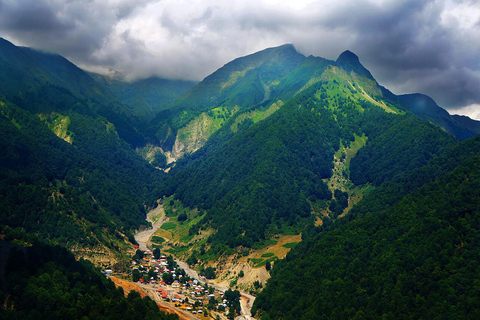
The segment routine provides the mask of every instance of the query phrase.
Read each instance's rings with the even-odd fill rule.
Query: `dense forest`
[[[2,205],[1,218],[3,227],[6,231],[18,228],[18,232],[31,233],[54,242],[70,245],[93,245],[99,242],[110,245],[112,237],[124,238],[117,231],[127,235],[143,223],[147,208],[154,206],[161,180],[161,173],[150,166],[139,156],[134,153],[130,146],[119,138],[111,124],[101,117],[92,118],[70,111],[61,116],[61,120],[70,121],[68,131],[73,141],[71,144],[57,137],[39,117],[7,101],[0,100],[0,144],[3,151],[0,155],[0,201]]]
[[[342,96],[337,94],[340,84],[322,81],[299,94],[269,118],[255,124],[245,119],[236,135],[228,135],[229,128],[228,124],[213,136],[203,150],[182,161],[173,169],[168,184],[167,195],[172,194],[186,205],[208,211],[201,224],[217,229],[217,233],[209,240],[213,251],[218,253],[239,246],[250,247],[276,234],[293,230],[299,234],[306,224],[313,221],[311,203],[321,202],[329,206],[336,216],[346,207],[346,195],[341,206],[324,181],[332,176],[333,157],[341,145],[347,146],[358,136],[368,136],[367,144],[352,161],[350,169],[352,181],[358,185],[368,183],[378,185],[400,173],[408,172],[424,165],[438,152],[456,143],[456,139],[410,114],[391,114],[368,102],[356,102],[344,91]]]
[[[354,209],[348,219],[340,220],[336,223],[304,231],[302,243],[293,249],[284,260],[278,261],[272,271],[272,278],[257,299],[254,307],[261,319],[343,319],[347,318],[426,319],[454,318],[475,319],[479,316],[476,306],[480,300],[478,282],[473,280],[480,270],[478,259],[479,241],[478,230],[479,226],[480,174],[480,137],[453,148],[429,164],[428,169],[422,168],[411,174],[381,186],[378,193],[372,194]],[[412,180],[410,187],[403,185],[402,180]],[[456,159],[451,158],[455,154],[460,156]]]
[[[4,268],[5,286],[0,288],[0,318],[5,319],[112,319],[146,319],[171,320],[178,319],[177,315],[166,314],[159,311],[157,305],[149,298],[141,298],[137,292],[131,291],[126,298],[122,288],[116,288],[112,281],[104,276],[88,261],[82,259],[78,262],[73,255],[64,248],[49,246],[37,242],[28,248],[2,243],[1,248],[9,247],[9,254]]]

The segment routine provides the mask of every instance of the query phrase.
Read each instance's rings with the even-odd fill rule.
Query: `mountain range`
[[[124,253],[134,242],[133,233],[146,225],[145,213],[158,204],[157,199],[167,199],[183,208],[184,217],[172,211],[170,219],[185,232],[179,240],[162,248],[205,267],[228,257],[235,261],[290,235],[302,235],[302,242],[280,260],[271,252],[272,274],[252,309],[261,319],[404,318],[474,318],[480,297],[475,279],[480,267],[478,260],[478,166],[480,122],[461,116],[452,116],[429,97],[421,94],[396,95],[379,84],[354,53],[345,50],[336,61],[301,54],[290,44],[264,50],[229,62],[199,83],[153,78],[129,82],[83,71],[63,57],[14,45],[0,38],[0,171],[1,235],[4,240],[28,246],[40,240],[48,245],[60,245],[98,265],[123,270]],[[258,292],[253,283],[245,283],[241,289]]]

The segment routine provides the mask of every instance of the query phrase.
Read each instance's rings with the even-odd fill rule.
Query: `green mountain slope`
[[[475,319],[478,315],[477,304],[480,298],[476,276],[480,269],[477,257],[479,253],[478,241],[480,185],[480,140],[478,136],[451,150],[424,168],[396,182],[390,183],[379,189],[380,198],[375,191],[354,209],[351,218],[330,226],[304,232],[304,241],[290,252],[286,259],[276,263],[270,280],[265,289],[256,299],[254,308],[262,319],[339,319],[352,318],[431,319],[450,318]]]
[[[284,45],[279,47],[271,48],[234,60],[216,71],[174,102],[171,109],[160,112],[148,127],[149,136],[154,136],[160,146],[174,161],[196,151],[205,145],[206,141],[230,119],[235,117],[252,118],[266,110],[273,111],[301,92],[319,81],[338,81],[346,76],[354,78],[342,82],[341,90],[350,92],[358,98],[376,104],[389,112],[398,112],[410,111],[425,120],[432,122],[458,138],[465,139],[474,136],[476,131],[464,121],[458,121],[432,101],[427,103],[429,112],[421,111],[417,106],[423,103],[418,95],[397,96],[377,83],[371,74],[360,62],[357,56],[348,50],[342,53],[336,61],[311,56],[306,57],[296,51],[292,45]],[[346,74],[338,76],[333,70],[340,70]],[[352,83],[360,84],[359,88],[352,87]],[[393,104],[397,110],[388,110]],[[325,71],[329,71],[330,75],[326,76]],[[248,109],[250,114],[244,114]],[[274,112],[267,112],[268,116]]]
[[[473,132],[477,134],[480,134],[480,121],[472,119],[466,116],[458,115],[452,115],[452,118],[463,125],[463,127],[464,127]]]
[[[70,113],[71,124],[68,129],[74,137],[73,145],[57,137],[40,118],[5,101],[0,101],[0,127],[1,133],[0,146],[3,151],[0,157],[0,203],[2,204],[1,219],[5,232],[19,232],[28,236],[34,235],[71,248],[100,245],[109,247],[112,251],[118,251],[112,241],[124,242],[124,236],[145,222],[146,207],[154,206],[157,195],[154,188],[161,182],[161,173],[150,166],[139,156],[132,151],[131,147],[119,138],[111,124],[74,113]]]
[[[174,105],[188,109],[200,110],[217,106],[235,107],[235,105],[244,106],[252,106],[268,99],[268,91],[271,87],[275,87],[277,82],[285,77],[292,71],[296,69],[301,62],[305,60],[305,57],[297,52],[292,45],[286,45],[274,48],[270,48],[248,56],[234,60],[207,77],[191,91],[177,100]]]
[[[168,109],[175,100],[177,98],[195,86],[198,82],[189,81],[164,79],[156,77],[147,78],[131,82],[127,82],[113,79],[97,74],[90,74],[96,81],[110,91],[123,103],[128,106],[132,113],[138,116],[144,121],[148,121],[155,117],[157,113],[163,110]]]
[[[0,37],[0,95],[24,109],[36,114],[43,113],[74,111],[89,116],[101,116],[114,124],[121,138],[135,146],[144,144],[145,139],[136,128],[138,124],[132,116],[131,111],[119,102],[112,93],[101,86],[85,72],[61,56],[54,54],[40,52],[29,48],[18,47]]]
[[[321,58],[311,57],[307,58],[296,51],[292,45],[285,45],[279,47],[267,49],[251,55],[233,60],[206,78],[187,93],[176,100],[173,104],[171,110],[159,114],[151,123],[150,132],[156,136],[163,149],[170,151],[180,142],[181,129],[194,125],[198,125],[198,119],[208,116],[211,124],[207,124],[207,128],[198,135],[205,141],[229,119],[241,110],[249,109],[260,106],[267,107],[287,100],[316,81],[315,79],[328,64],[333,62]],[[204,143],[194,148],[188,148],[188,153],[198,150]],[[181,157],[186,154],[173,151],[175,158]]]
[[[320,212],[332,219],[342,213],[348,203],[347,199],[354,186],[368,182],[376,184],[391,179],[397,174],[408,172],[425,164],[440,150],[455,143],[455,139],[434,126],[404,112],[382,95],[382,90],[369,74],[365,76],[356,73],[352,68],[362,70],[357,57],[346,70],[330,64],[319,76],[318,80],[298,94],[265,120],[255,123],[248,117],[240,122],[242,111],[223,126],[207,143],[204,149],[181,162],[173,169],[168,192],[189,206],[205,209],[207,213],[199,226],[212,227],[218,232],[209,240],[214,252],[220,253],[227,247],[250,247],[276,234],[294,231],[300,233],[302,227],[320,217]],[[359,138],[364,136],[367,141],[361,161],[355,162],[356,156],[351,159],[352,164],[349,168],[342,153]],[[378,173],[379,182],[365,176],[369,171]],[[343,165],[337,175],[332,175],[341,161]]]
[[[400,95],[399,98],[405,102],[405,108],[425,120],[436,124],[442,128],[447,132],[463,140],[473,137],[480,133],[480,121],[473,120],[467,117],[452,116],[445,110],[437,105],[430,97],[420,94],[411,94],[407,95]]]
[[[121,288],[116,289],[114,283],[100,273],[92,264],[84,260],[77,261],[71,253],[60,247],[53,247],[38,243],[28,248],[13,245],[2,240],[0,244],[0,255],[6,257],[5,263],[0,264],[0,272],[2,280],[0,284],[6,283],[0,286],[0,302],[3,306],[0,310],[0,318],[5,319],[116,319],[147,319],[170,320],[178,319],[177,315],[166,314],[159,311],[156,303],[149,298],[142,299],[138,293],[134,291],[130,292],[126,298]]]
[[[135,129],[136,123],[129,110],[116,100],[112,93],[104,89],[87,74],[60,56],[38,52],[28,48],[22,48],[0,39],[0,129],[2,133],[0,141],[2,152],[0,156],[0,193],[2,233],[26,237],[35,236],[76,250],[97,247],[107,252],[118,254],[128,238],[134,239],[130,233],[144,223],[146,210],[154,206],[159,193],[158,189],[163,175],[147,163],[132,149],[132,145],[143,143],[144,139]]]

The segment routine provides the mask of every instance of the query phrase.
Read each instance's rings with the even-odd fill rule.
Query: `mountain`
[[[477,309],[473,306],[480,301],[476,276],[480,268],[478,239],[480,186],[480,138],[478,136],[453,147],[425,166],[380,188],[368,196],[353,209],[348,218],[333,224],[305,231],[302,242],[289,253],[286,259],[276,262],[272,272],[272,276],[264,290],[255,300],[254,311],[260,319],[298,319],[393,318],[418,319],[461,318],[466,319],[479,316]]]
[[[331,81],[332,77],[327,77],[331,70],[341,70],[350,76],[354,77],[355,81],[347,80],[352,84],[362,78],[361,89],[354,94],[362,100],[373,101],[383,108],[393,105],[400,110],[411,112],[443,128],[451,134],[463,140],[475,135],[475,131],[470,130],[425,96],[421,99],[416,95],[396,96],[387,89],[378,84],[372,75],[360,62],[358,57],[350,51],[343,52],[336,61],[311,56],[307,57],[297,52],[293,46],[287,45],[271,48],[234,60],[217,70],[175,101],[170,109],[160,112],[148,127],[149,136],[154,136],[158,144],[173,162],[202,148],[212,135],[226,124],[231,119],[241,117],[262,118],[271,114],[292,98],[319,81]],[[357,89],[346,82],[342,89],[354,92]],[[427,103],[429,112],[421,111],[418,105]]]
[[[451,115],[444,109],[438,106],[432,98],[422,94],[409,94],[407,95],[400,95],[399,98],[405,103],[404,108],[415,114],[425,120],[436,124],[446,131],[462,140],[470,138],[480,133],[480,121],[473,120],[465,116],[459,116]]]
[[[119,262],[118,257],[133,239],[132,232],[145,224],[146,210],[155,206],[164,174],[147,163],[131,148],[145,139],[138,131],[134,117],[109,91],[105,90],[86,73],[62,57],[16,46],[4,40],[0,40],[0,128],[1,134],[0,147],[3,151],[0,155],[0,202],[3,208],[0,214],[2,234],[7,237],[20,238],[27,242],[39,238],[54,244],[61,244],[76,252],[78,256],[87,256],[107,264]]]
[[[63,57],[22,48],[0,39],[0,171],[1,237],[8,241],[36,247],[38,240],[66,248],[103,266],[117,264],[118,271],[122,269],[123,254],[134,241],[132,233],[145,223],[145,214],[161,197],[166,209],[172,241],[163,241],[162,250],[197,262],[203,267],[218,263],[218,274],[223,266],[218,257],[254,269],[274,262],[271,278],[257,300],[254,309],[263,318],[435,318],[442,314],[449,318],[476,317],[478,260],[478,171],[479,137],[463,140],[477,131],[476,121],[449,115],[425,95],[396,96],[378,83],[353,52],[345,51],[334,61],[300,54],[291,44],[268,49],[231,61],[190,89],[188,84],[152,79],[127,84],[85,73]],[[11,275],[23,280],[7,295],[24,305],[46,289],[35,277],[60,279],[65,291],[82,279],[74,272],[61,278],[55,268],[66,269],[55,257],[43,271],[43,261]],[[147,163],[134,149],[149,153],[162,152],[170,161],[168,174]],[[278,241],[301,236],[303,240],[281,261],[271,249],[274,243],[289,251],[294,245]],[[239,278],[228,263],[222,279],[235,286]],[[261,284],[252,277],[242,284],[245,290],[258,290]],[[95,281],[108,298],[113,296],[106,283]],[[73,269],[89,273],[90,268],[70,263]],[[62,307],[84,309],[80,303],[74,307],[65,302]],[[157,115],[145,125],[149,114]],[[5,294],[0,294],[0,302],[6,302]],[[174,91],[169,95],[159,87]]]
[[[139,116],[142,120],[147,121],[152,119],[160,111],[170,108],[171,104],[180,96],[195,86],[198,82],[179,80],[172,80],[153,77],[138,80],[131,82],[127,82],[110,78],[102,75],[89,73],[96,81],[114,94],[116,98],[129,107],[135,115]]]
[[[304,56],[298,53],[292,45],[284,45],[276,48],[270,48],[243,58],[236,59],[221,68],[206,78],[193,89],[185,95],[177,100],[174,105],[187,109],[199,109],[210,108],[213,106],[225,106],[231,108],[237,105],[242,106],[247,104],[254,105],[268,99],[268,92],[276,86],[272,81],[277,81],[287,76],[289,72],[297,68],[300,63],[305,60]]]
[[[343,69],[349,73],[353,71],[354,72],[359,75],[365,76],[366,77],[372,80],[374,80],[373,76],[371,74],[360,62],[359,58],[355,54],[348,50],[347,50],[340,55],[336,61],[336,65]]]
[[[0,38],[0,95],[24,109],[37,114],[47,114],[51,112],[59,112],[72,111],[90,116],[94,115],[106,118],[110,122],[115,125],[117,131],[121,138],[134,146],[144,144],[145,139],[139,131],[130,110],[118,101],[112,93],[101,86],[88,74],[63,57],[56,54],[46,53],[24,47],[18,47],[4,39]]]
[[[452,118],[458,123],[462,124],[463,127],[467,129],[476,134],[480,134],[480,121],[472,119],[466,116],[460,115],[452,115]]]
[[[337,218],[361,195],[360,187],[380,185],[426,164],[438,153],[456,143],[456,139],[434,126],[405,111],[402,105],[384,95],[382,89],[352,53],[344,53],[337,61],[324,64],[304,79],[308,85],[304,83],[293,97],[284,96],[285,102],[281,103],[275,98],[262,104],[238,110],[207,140],[203,148],[182,160],[172,169],[166,195],[172,195],[187,206],[200,208],[207,213],[190,234],[194,234],[200,229],[214,230],[209,242],[211,252],[218,254],[237,247],[252,248],[278,235],[300,232],[307,225]],[[292,60],[285,68],[302,68],[307,58],[298,63],[298,55],[288,55]],[[289,70],[278,84],[289,83],[289,76],[297,71]],[[280,47],[281,52],[292,52],[292,47]],[[237,89],[236,84],[232,84],[232,90]],[[262,65],[271,63],[262,60]],[[265,117],[259,116],[270,111]]]
[[[155,135],[163,149],[171,152],[176,159],[201,148],[211,135],[226,123],[225,122],[240,111],[262,105],[269,108],[274,101],[281,104],[292,97],[317,75],[329,64],[328,60],[314,57],[306,57],[296,51],[292,45],[284,45],[276,48],[270,48],[248,56],[236,59],[221,68],[207,77],[187,93],[180,97],[173,103],[172,108],[158,114],[156,119],[151,122],[151,133]],[[194,134],[188,134],[189,138],[183,138],[191,131],[198,128]]]

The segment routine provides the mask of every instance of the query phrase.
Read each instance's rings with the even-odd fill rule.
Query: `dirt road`
[[[241,293],[241,297],[240,301],[241,305],[241,315],[236,317],[235,319],[238,320],[244,319],[247,320],[252,320],[256,319],[251,316],[251,308],[252,308],[255,297],[246,293],[242,292]]]
[[[181,309],[175,307],[161,300],[156,291],[156,288],[151,287],[151,286],[134,283],[130,281],[111,276],[110,279],[114,282],[117,287],[123,287],[126,296],[130,291],[137,291],[142,298],[148,296],[158,305],[159,309],[165,312],[178,315],[180,320],[195,320],[199,319],[199,318]]]
[[[251,295],[244,292],[240,291],[241,295],[240,304],[241,302],[241,315],[234,318],[237,320],[245,319],[246,320],[252,320],[256,319],[251,316],[251,310],[255,297]],[[181,268],[185,270],[185,271],[189,276],[194,278],[199,279],[197,271],[191,269],[187,263],[177,260],[175,260]],[[209,285],[212,286],[221,291],[224,292],[229,289],[227,287],[221,286],[212,281],[208,281]]]
[[[164,223],[168,221],[168,217],[166,217],[164,209],[161,204],[147,214],[147,221],[152,223],[153,228],[145,230],[136,234],[135,238],[139,245],[140,249],[144,250],[148,249],[147,245],[150,238],[161,226]],[[246,320],[255,320],[251,315],[251,310],[255,297],[244,292],[241,292],[241,297],[240,301],[241,305],[241,315],[236,317],[237,320],[245,319]],[[200,279],[200,278],[196,270],[190,268],[188,264],[179,260],[175,260],[179,266],[181,268],[185,270],[186,274],[195,279]],[[229,289],[209,280],[209,284],[219,290],[224,292]],[[157,293],[153,291],[152,298],[156,295],[157,299],[161,301],[156,294]],[[142,289],[147,290],[143,285]],[[192,315],[188,314],[186,315],[190,316]],[[194,317],[189,319],[195,319]]]
[[[157,294],[157,289],[151,285],[140,284],[139,286],[143,289],[152,300],[156,302],[160,309],[166,312],[170,313],[174,313],[178,315],[180,320],[196,320],[200,319],[200,318],[186,311],[179,308],[175,307],[168,303],[163,301]]]

